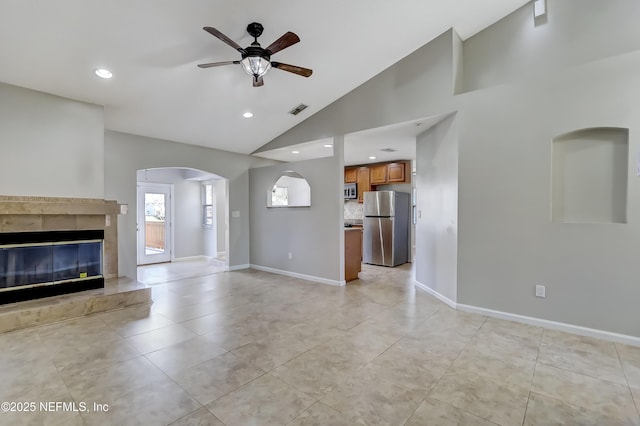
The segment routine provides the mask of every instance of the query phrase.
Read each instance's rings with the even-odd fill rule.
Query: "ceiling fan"
[[[271,61],[271,56],[276,53],[300,41],[300,39],[295,33],[291,32],[286,33],[266,48],[262,48],[257,40],[264,30],[263,26],[259,23],[254,22],[247,26],[247,32],[254,38],[254,42],[250,46],[243,48],[235,42],[218,30],[212,27],[204,27],[203,29],[241,53],[241,60],[199,64],[198,67],[205,68],[233,64],[241,64],[244,70],[253,77],[253,86],[258,87],[264,84],[263,77],[270,68],[275,68],[290,72],[304,77],[308,77],[312,75],[312,70],[307,68]]]

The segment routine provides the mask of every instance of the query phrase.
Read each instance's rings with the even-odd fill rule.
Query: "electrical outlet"
[[[542,285],[536,285],[535,288],[535,293],[536,297],[545,298],[546,296],[546,287]]]
[[[288,252],[288,259],[291,260],[293,259],[293,255],[292,252]]]

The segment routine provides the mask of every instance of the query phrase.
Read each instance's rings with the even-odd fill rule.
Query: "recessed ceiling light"
[[[108,79],[112,78],[113,75],[112,72],[107,69],[103,68],[100,68],[95,70],[95,74],[99,77],[104,79]]]
[[[300,152],[301,151],[294,150],[290,152],[293,154],[299,154]]]
[[[243,112],[243,117],[246,118],[251,118],[253,117],[253,113],[249,112],[245,112],[244,114]]]
[[[323,147],[327,148],[331,148],[334,146],[331,144],[324,144]]]
[[[377,158],[374,156],[371,156],[367,157],[371,160],[373,160]]]

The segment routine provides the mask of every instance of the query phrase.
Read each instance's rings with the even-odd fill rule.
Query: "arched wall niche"
[[[627,191],[628,169],[629,129],[614,127],[595,127],[572,131],[555,137],[552,142],[552,207],[551,211],[552,221],[563,223],[627,223]]]

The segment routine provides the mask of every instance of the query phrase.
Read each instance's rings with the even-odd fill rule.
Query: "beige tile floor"
[[[0,335],[0,401],[23,402],[58,402],[75,403],[79,411],[43,411],[39,406],[30,412],[0,412],[0,425],[343,425],[524,425],[640,425],[640,349],[539,328],[458,312],[413,287],[410,266],[389,269],[366,266],[361,279],[342,289],[251,270],[175,279],[152,287],[155,302],[151,308],[132,308]],[[108,405],[108,411],[94,411],[94,403]]]

